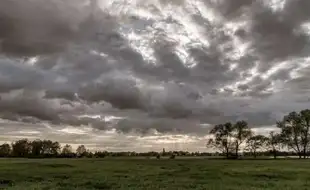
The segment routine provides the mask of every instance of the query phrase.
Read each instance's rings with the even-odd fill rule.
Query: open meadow
[[[46,189],[68,190],[73,189],[87,190],[98,189],[119,189],[128,190],[132,189],[136,190],[157,189],[177,190],[186,189],[217,189],[232,190],[277,189],[281,190],[290,189],[310,189],[310,160],[219,160],[197,159],[177,159],[173,160],[165,159],[158,160],[154,159],[119,159],[105,158],[103,159],[4,159],[0,159],[0,189]]]

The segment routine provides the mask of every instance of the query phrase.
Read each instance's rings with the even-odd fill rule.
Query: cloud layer
[[[6,121],[11,121],[38,126],[44,123],[54,126],[69,126],[75,128],[89,127],[101,131],[114,130],[119,133],[129,134],[133,132],[143,136],[154,135],[154,133],[202,136],[208,132],[206,126],[226,121],[247,120],[252,127],[272,125],[285,114],[290,111],[309,108],[309,82],[310,62],[309,55],[310,15],[307,10],[310,4],[307,0],[237,0],[223,0],[219,1],[205,0],[186,1],[176,0],[137,0],[133,1],[113,0],[108,1],[94,0],[52,0],[47,2],[40,0],[1,0],[0,8],[0,117]],[[5,130],[9,130],[13,126],[3,124]]]

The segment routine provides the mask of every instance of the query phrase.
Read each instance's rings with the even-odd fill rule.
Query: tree
[[[208,140],[207,146],[214,148],[221,151],[221,152],[225,154],[226,158],[229,158],[230,153],[231,153],[233,142],[232,131],[233,133],[233,125],[230,123],[227,123],[223,124],[215,125],[213,129],[210,132],[210,133],[213,137]]]
[[[29,139],[22,139],[17,141],[12,144],[12,152],[14,156],[21,157],[27,157],[31,151],[31,145],[30,141],[27,140]]]
[[[233,136],[234,140],[235,154],[236,158],[238,158],[238,153],[240,148],[245,141],[252,135],[252,131],[251,130],[248,126],[247,122],[245,121],[238,121],[233,127]]]
[[[79,145],[76,151],[77,156],[82,157],[82,156],[86,156],[87,152],[86,147],[84,145],[80,145],[80,147]]]
[[[61,149],[61,147],[60,143],[56,141],[57,142],[53,142],[51,148],[51,154],[53,154],[55,156],[59,154]]]
[[[277,126],[281,129],[281,133],[283,140],[283,141],[287,146],[288,148],[294,150],[298,155],[300,159],[303,155],[303,157],[306,158],[308,150],[310,137],[309,139],[310,125],[310,110],[303,110],[298,113],[296,112],[292,112],[285,116],[284,117],[282,121],[278,122],[277,121]]]
[[[37,140],[30,142],[31,146],[31,154],[34,156],[38,156],[42,154],[43,152],[43,142],[40,140]]]
[[[43,147],[42,154],[47,155],[51,155],[52,153],[52,148],[53,142],[50,140],[44,140],[42,141]]]
[[[73,153],[72,148],[72,146],[67,144],[63,147],[62,152],[62,154],[65,156],[71,155]]]
[[[161,158],[160,154],[157,154],[156,157],[156,159],[160,159]]]
[[[271,151],[274,157],[275,160],[277,157],[277,153],[282,146],[283,146],[282,142],[283,142],[282,136],[279,134],[273,133],[275,132],[270,132],[269,135],[266,140],[267,140],[266,145]]]
[[[302,136],[303,148],[303,152],[304,160],[307,156],[307,155],[310,139],[310,110],[308,109],[304,110],[303,109],[300,113],[302,129]]]
[[[11,152],[11,146],[9,144],[5,143],[1,145],[0,146],[0,157],[6,157],[10,156]]]
[[[248,139],[247,138],[246,145],[246,150],[252,153],[254,157],[255,159],[257,155],[257,151],[262,149],[266,144],[268,140],[268,138],[262,135],[256,135],[254,136],[253,136]]]

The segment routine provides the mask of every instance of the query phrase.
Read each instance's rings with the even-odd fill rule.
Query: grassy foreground
[[[16,189],[20,190],[35,189],[55,189],[64,190],[77,189],[81,190],[102,189],[144,190],[151,189],[157,190],[164,189],[171,190],[194,189],[208,190],[215,189],[245,190],[258,189],[277,189],[281,190],[290,189],[310,189],[310,160],[238,160],[217,160],[195,159],[158,160],[136,159],[34,159],[30,160],[22,159],[0,159],[0,189]]]

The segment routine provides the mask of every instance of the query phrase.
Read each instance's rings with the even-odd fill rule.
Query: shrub
[[[170,155],[170,159],[175,159],[176,155],[175,154],[171,154],[173,155]]]

